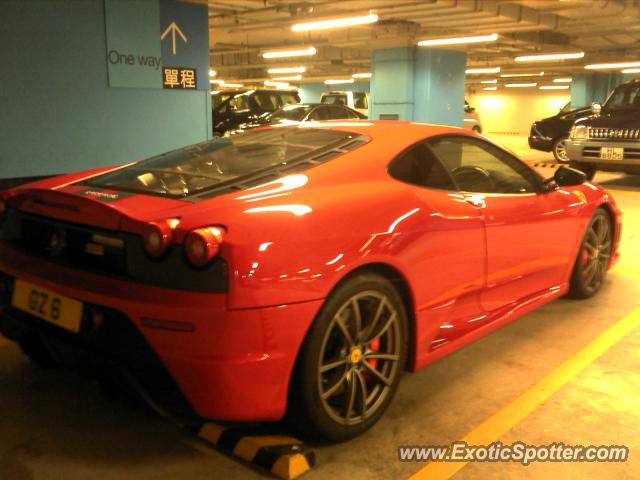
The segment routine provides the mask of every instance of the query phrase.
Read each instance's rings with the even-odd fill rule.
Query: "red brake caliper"
[[[585,247],[582,251],[581,255],[582,257],[581,262],[582,260],[582,266],[585,267],[587,266],[589,258],[589,253],[587,249]]]
[[[380,342],[379,338],[374,338],[368,345],[369,349],[374,352],[378,352],[380,347]],[[372,367],[376,369],[378,360],[376,359],[369,359],[367,360],[368,364]]]

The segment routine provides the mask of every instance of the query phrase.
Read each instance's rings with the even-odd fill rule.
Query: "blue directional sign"
[[[177,0],[105,0],[106,57],[109,87],[187,89],[208,90],[209,51],[208,36],[208,14],[206,5],[185,3]]]
[[[160,19],[162,64],[164,68],[188,70],[195,69],[196,85],[198,90],[209,90],[208,76],[209,62],[208,24],[208,15],[206,5],[179,2],[175,0],[160,0]]]

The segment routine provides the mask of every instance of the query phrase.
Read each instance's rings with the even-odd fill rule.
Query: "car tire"
[[[378,421],[392,400],[407,359],[407,313],[402,298],[391,282],[384,277],[372,272],[363,272],[346,279],[328,297],[315,319],[301,348],[291,381],[288,417],[292,425],[308,438],[321,441],[342,442],[362,434]]]
[[[572,298],[585,299],[594,295],[602,286],[608,266],[613,244],[613,229],[609,214],[602,208],[597,208],[594,213],[586,229],[572,272],[568,297]]]
[[[28,335],[18,339],[17,341],[21,350],[31,361],[40,366],[48,368],[57,366],[58,363],[51,354],[38,336],[34,335]]]
[[[554,157],[557,162],[562,163],[569,163],[569,158],[567,154],[565,143],[569,137],[565,136],[556,139],[553,143],[552,148],[552,152]]]
[[[586,176],[587,180],[592,181],[594,177],[597,170],[595,166],[587,163],[570,161],[570,167],[582,171]]]

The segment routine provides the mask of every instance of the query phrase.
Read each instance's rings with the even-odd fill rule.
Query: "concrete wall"
[[[0,178],[48,175],[131,161],[204,140],[210,136],[210,95],[205,91],[177,91],[142,88],[110,88],[108,84],[105,37],[104,5],[101,0],[68,0],[64,1],[28,0],[5,0],[0,3],[2,61],[0,68]]]
[[[475,107],[477,112],[480,116],[483,127],[483,132],[487,134],[499,134],[528,135],[533,121],[554,115],[570,100],[570,94],[568,90],[562,91],[545,91],[534,88],[528,89],[504,89],[491,92],[479,91],[474,94],[468,94],[467,99],[472,107]]]

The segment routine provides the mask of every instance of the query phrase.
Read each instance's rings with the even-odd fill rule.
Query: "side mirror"
[[[579,170],[568,167],[562,166],[557,169],[554,175],[553,179],[556,184],[561,187],[575,186],[583,184],[587,180],[586,174]]]
[[[598,115],[600,114],[602,109],[602,105],[600,103],[594,102],[591,106],[591,111],[594,115]]]

